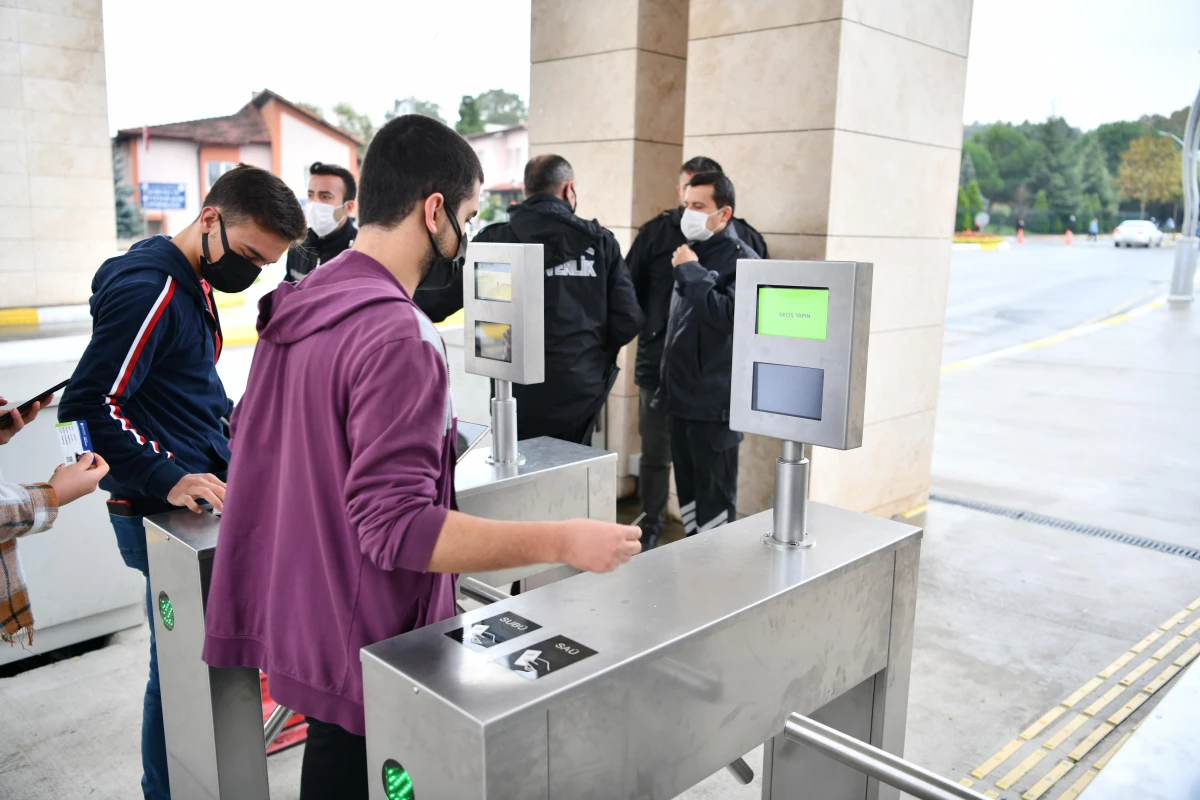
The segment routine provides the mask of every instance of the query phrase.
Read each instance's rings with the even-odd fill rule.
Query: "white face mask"
[[[715,234],[707,226],[707,220],[712,216],[720,213],[720,210],[707,215],[700,211],[692,209],[686,209],[683,213],[680,224],[681,230],[685,237],[689,241],[703,242],[711,238]]]
[[[332,205],[315,201],[308,201],[306,209],[306,217],[308,225],[319,237],[325,237],[338,228],[340,221],[335,218],[335,209],[344,207],[345,203],[336,207]]]

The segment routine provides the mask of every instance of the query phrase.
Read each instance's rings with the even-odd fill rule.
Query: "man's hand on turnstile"
[[[183,477],[168,494],[167,501],[173,505],[188,508],[197,514],[202,510],[196,500],[205,500],[218,511],[222,511],[226,488],[225,483],[212,474],[190,474]]]
[[[594,572],[610,572],[640,552],[641,528],[636,526],[616,524],[587,519],[567,521],[562,543],[562,552],[558,560],[577,569]]]

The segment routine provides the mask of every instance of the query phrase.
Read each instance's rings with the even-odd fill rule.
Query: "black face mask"
[[[212,263],[208,243],[208,233],[204,234],[202,241],[203,256],[200,266],[201,276],[214,288],[225,293],[239,293],[250,287],[260,274],[261,269],[243,256],[230,249],[223,220],[219,215],[219,224],[223,254],[216,262]]]
[[[458,243],[456,255],[452,258],[443,256],[437,242],[432,233],[426,228],[433,250],[431,266],[417,288],[424,290],[437,290],[449,288],[457,279],[465,262],[465,257],[468,241],[459,226],[455,217],[447,212],[447,216],[455,233],[458,237]]]

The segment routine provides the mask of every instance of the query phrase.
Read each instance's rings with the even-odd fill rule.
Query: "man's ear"
[[[438,210],[443,208],[444,204],[444,196],[440,193],[434,193],[425,199],[423,206],[424,210],[424,224],[429,232],[436,235],[437,231],[437,227],[435,218]]]
[[[353,215],[356,209],[357,205],[356,200],[349,200],[344,203],[344,208],[347,215]]]
[[[219,213],[214,207],[206,206],[202,208],[198,219],[200,226],[201,233],[208,233],[216,229],[218,225]]]

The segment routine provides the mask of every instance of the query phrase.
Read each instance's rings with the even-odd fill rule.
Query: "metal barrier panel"
[[[580,575],[363,649],[369,777],[373,800],[384,800],[384,771],[408,770],[415,796],[424,800],[482,800],[486,798],[672,798],[781,731],[790,712],[811,713],[851,691],[851,725],[880,735],[890,748],[903,749],[903,715],[893,718],[906,701],[909,650],[893,639],[893,624],[912,617],[915,592],[897,588],[897,565],[917,566],[920,529],[813,503],[809,523],[819,544],[808,551],[766,548],[760,540],[773,524],[770,511],[642,555],[615,573]],[[766,798],[826,797],[804,792],[803,781]],[[774,754],[776,781],[789,772],[787,754]]]
[[[218,800],[224,798],[263,800],[269,797],[258,670],[209,668],[201,659],[204,637],[204,612],[220,520],[209,513],[196,514],[183,510],[145,519],[152,595],[156,605],[154,620],[171,790],[174,800]]]

